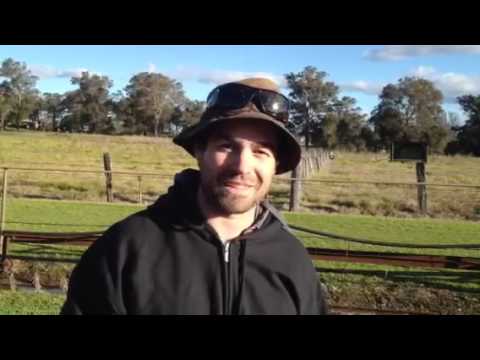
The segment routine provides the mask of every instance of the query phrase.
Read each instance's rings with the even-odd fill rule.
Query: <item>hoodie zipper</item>
[[[230,291],[231,285],[231,280],[230,275],[231,277],[230,258],[230,242],[226,242],[223,247],[224,253],[224,258],[225,280],[225,303],[224,314],[227,315],[231,314],[231,289]]]

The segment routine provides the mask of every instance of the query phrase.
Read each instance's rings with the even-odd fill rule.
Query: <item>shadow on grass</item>
[[[123,195],[119,193],[114,193],[113,196],[114,200],[120,200],[118,201],[134,204],[138,203],[138,199],[134,199],[131,197]]]
[[[84,253],[86,249],[81,248],[77,249],[61,248],[53,247],[46,245],[33,245],[27,249],[21,249],[10,250],[9,253],[11,255],[20,255],[18,256],[26,255],[24,256],[32,255],[36,256],[40,255],[46,257],[58,256],[79,257]]]
[[[319,205],[315,204],[307,204],[309,205],[305,205],[305,207],[315,211],[319,211],[329,213],[339,213],[339,210],[335,208],[328,206]]]
[[[10,194],[12,197],[19,198],[38,199],[49,200],[65,200],[64,197],[56,195],[47,195],[27,194],[22,194],[13,192]]]
[[[374,276],[397,283],[410,283],[421,284],[433,288],[475,294],[480,294],[480,272],[476,271],[448,271],[443,270],[437,271],[402,271],[370,270],[348,269],[334,269],[315,267],[320,274],[324,273],[370,276]],[[468,288],[461,286],[470,283],[479,287],[477,288]]]

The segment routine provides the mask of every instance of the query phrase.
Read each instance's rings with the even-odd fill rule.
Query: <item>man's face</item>
[[[265,197],[269,190],[276,168],[276,150],[278,146],[275,131],[271,126],[260,121],[250,120],[236,120],[220,126],[209,136],[205,149],[197,149],[196,156],[199,165],[201,176],[200,188],[209,209],[224,215],[245,213],[250,210]]]

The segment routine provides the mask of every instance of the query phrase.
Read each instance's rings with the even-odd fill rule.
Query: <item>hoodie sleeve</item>
[[[321,283],[314,267],[312,266],[308,270],[308,274],[303,278],[309,280],[305,281],[304,279],[304,287],[301,296],[304,299],[301,299],[300,315],[328,315],[327,294],[325,288],[325,286]]]
[[[122,286],[121,270],[126,257],[124,246],[122,246],[121,235],[116,226],[112,226],[104,235],[97,239],[83,255],[80,261],[74,269],[71,276],[66,300],[60,312],[61,315],[104,314],[109,315],[126,313],[121,290]]]
[[[311,297],[307,301],[307,305],[305,311],[306,315],[328,315],[328,306],[326,300],[326,294],[321,283],[317,279],[314,283],[312,288]]]

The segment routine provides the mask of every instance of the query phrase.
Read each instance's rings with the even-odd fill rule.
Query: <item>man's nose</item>
[[[236,151],[231,158],[231,162],[230,163],[231,167],[239,173],[247,173],[251,172],[253,164],[253,155],[251,151],[247,149],[243,149],[243,150]]]

